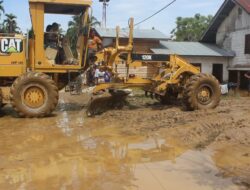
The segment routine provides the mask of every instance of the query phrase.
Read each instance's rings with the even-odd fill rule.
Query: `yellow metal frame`
[[[91,6],[92,4],[92,0],[76,0],[72,1],[66,0],[29,0],[30,3],[40,3],[47,4],[45,3],[54,4],[58,4],[63,5],[61,4],[70,5],[78,5],[76,6],[80,5]]]
[[[45,55],[44,42],[44,17],[46,12],[45,8],[48,8],[49,5],[56,5],[61,6],[66,9],[68,5],[75,8],[74,14],[82,9],[83,12],[82,19],[83,26],[89,27],[89,12],[92,4],[92,0],[29,0],[30,8],[30,14],[32,23],[32,27],[34,31],[34,39],[28,39],[22,35],[12,34],[0,34],[0,39],[4,38],[19,39],[23,40],[23,51],[19,53],[11,53],[7,54],[0,53],[0,78],[6,77],[14,80],[16,78],[29,71],[34,71],[38,72],[51,73],[57,76],[56,73],[60,73],[77,72],[82,69],[86,66],[87,58],[87,39],[85,39],[89,37],[89,30],[86,36],[80,36],[79,39],[78,50],[79,54],[78,65],[67,65],[51,64],[47,59]],[[3,103],[9,103],[10,101],[9,97],[10,93],[10,86],[6,86],[3,82],[0,86],[3,96]],[[59,14],[60,10],[59,8],[57,12]]]
[[[200,70],[196,67],[194,66],[184,59],[177,55],[170,55],[170,60],[168,68],[164,70],[164,71],[154,78],[151,80],[158,84],[154,90],[154,93],[164,96],[169,85],[179,85],[184,76],[184,74],[188,75],[192,75],[200,73]],[[168,74],[170,75],[166,78],[162,77],[162,74],[166,76]]]
[[[92,1],[88,0],[79,0],[75,1],[61,0],[30,0],[30,11],[33,29],[35,34],[35,40],[30,42],[30,57],[29,59],[31,63],[31,70],[36,71],[50,73],[66,73],[69,71],[77,71],[83,68],[86,64],[86,53],[87,51],[85,42],[84,37],[80,37],[81,39],[79,50],[80,53],[77,65],[71,65],[51,64],[47,59],[45,55],[44,44],[44,25],[45,5],[47,3],[53,4],[57,4],[76,5],[81,6],[86,9],[84,13],[82,21],[84,25],[87,25],[89,21],[88,15],[89,11]],[[84,61],[81,57],[85,57]]]
[[[22,40],[22,47],[23,51],[19,53],[12,53],[6,54],[0,53],[1,60],[0,63],[0,76],[3,77],[16,77],[26,72],[27,65],[26,64],[26,40],[22,35],[18,35],[8,36],[2,35],[4,36],[0,36],[0,40],[5,39],[18,39]]]
[[[94,88],[94,93],[97,93],[98,91],[113,88],[118,88],[116,87],[123,88],[132,87],[136,86],[143,87],[152,85],[153,83],[158,85],[153,87],[152,92],[161,95],[165,94],[169,85],[176,85],[180,84],[183,75],[186,74],[191,75],[200,73],[199,69],[192,65],[187,61],[177,55],[170,55],[170,61],[166,60],[165,62],[168,67],[164,69],[163,73],[161,73],[152,79],[144,79],[140,77],[136,77],[130,78],[129,75],[129,68],[132,64],[133,38],[134,23],[134,19],[130,19],[130,24],[129,41],[127,46],[119,46],[119,32],[121,28],[117,27],[116,45],[115,48],[109,47],[111,48],[106,48],[97,55],[99,59],[103,58],[107,68],[112,68],[113,74],[116,78],[115,81],[121,81],[121,83],[106,83],[97,85],[95,89]],[[119,78],[114,68],[113,64],[117,64],[116,60],[122,53],[126,53],[128,55],[126,64],[127,68],[127,73],[125,78]],[[153,62],[151,61],[142,61],[145,62]],[[164,78],[167,74],[169,76]]]

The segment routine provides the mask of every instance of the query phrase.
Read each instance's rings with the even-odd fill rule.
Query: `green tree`
[[[17,20],[16,22],[17,17],[14,14],[10,13],[12,14],[8,14],[4,15],[6,16],[6,18],[3,23],[4,25],[5,30],[9,33],[19,33],[19,29],[20,29],[17,24]]]
[[[80,16],[76,15],[78,16],[73,16],[72,19],[74,20],[70,21],[69,21],[68,25],[68,29],[66,35],[69,40],[71,49],[72,49],[72,51],[75,56],[77,55],[76,48],[78,37],[77,33],[78,34],[80,30]]]
[[[72,17],[72,21],[69,21],[68,25],[68,29],[66,35],[68,37],[72,51],[73,51],[74,55],[76,55],[76,48],[78,37],[79,32],[84,29],[79,27],[81,26],[81,16],[79,15],[77,15]],[[90,20],[90,25],[91,27],[100,26],[101,23],[93,16],[92,16]]]
[[[96,17],[92,16],[90,20],[91,26],[92,27],[96,27],[101,25],[101,23],[102,22],[98,21]]]
[[[182,17],[178,17],[176,21],[176,28],[172,30],[171,35],[172,33],[172,38],[177,41],[199,41],[201,37],[204,32],[208,27],[213,18],[214,17],[210,15],[206,16],[203,16],[199,14],[197,14],[193,17],[188,17],[184,18]]]
[[[0,20],[3,13],[4,15],[5,11],[3,4],[3,1],[0,1]],[[3,25],[1,22],[0,27],[0,32],[3,32]]]
[[[4,0],[0,1],[0,19],[2,15],[3,14],[5,13],[5,10],[3,6],[3,1]]]

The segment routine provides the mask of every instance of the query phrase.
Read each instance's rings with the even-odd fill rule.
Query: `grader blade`
[[[93,96],[89,102],[88,107],[87,105],[87,110],[86,112],[88,117],[90,117],[101,114],[109,110],[118,109],[122,109],[127,103],[126,99],[131,92],[130,90],[109,90],[109,93],[105,93],[102,95]]]

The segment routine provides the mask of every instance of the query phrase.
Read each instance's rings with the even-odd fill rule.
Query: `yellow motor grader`
[[[0,106],[10,103],[21,117],[42,117],[50,115],[55,109],[57,105],[59,96],[58,91],[66,87],[68,89],[75,89],[81,86],[78,80],[82,73],[87,71],[90,64],[88,52],[88,43],[90,32],[90,18],[92,0],[29,0],[30,12],[34,34],[30,37],[17,34],[0,34]],[[129,42],[127,46],[119,46],[119,27],[117,31],[116,47],[112,48],[107,48],[102,51],[104,59],[103,65],[99,66],[110,70],[113,74],[112,81],[108,83],[103,83],[96,86],[94,90],[94,94],[107,89],[113,96],[116,90],[133,86],[143,87],[145,91],[158,99],[164,103],[168,102],[169,97],[181,94],[186,105],[189,110],[214,108],[218,105],[220,98],[220,90],[218,81],[211,75],[205,74],[201,74],[199,70],[178,56],[174,55],[138,54],[133,54],[133,19],[131,19],[130,28]],[[79,29],[75,35],[77,40],[76,47],[76,56],[73,55],[69,42],[66,37],[56,32],[44,31],[44,18],[46,14],[78,15],[80,19]],[[129,66],[135,60],[147,63],[162,63],[162,72],[153,79],[146,79],[133,75],[129,75]],[[126,77],[119,77],[116,68],[115,60],[118,56],[126,59],[127,71]]]
[[[181,97],[187,110],[206,109],[212,109],[217,107],[220,101],[221,92],[219,82],[213,75],[201,73],[199,69],[191,64],[189,62],[177,55],[149,54],[148,53],[142,54],[133,53],[133,42],[134,20],[132,17],[130,20],[129,27],[128,46],[119,46],[119,34],[120,28],[116,27],[117,34],[115,46],[103,49],[102,51],[98,53],[99,58],[103,63],[100,67],[104,70],[108,70],[112,72],[113,76],[112,82],[97,85],[94,90],[94,94],[108,89],[111,95],[116,95],[117,92],[122,95],[121,89],[132,87],[142,87],[146,95],[149,95],[153,98],[155,98],[164,104],[168,104],[172,103],[172,100]],[[130,66],[135,62],[139,62],[154,65],[158,67],[159,73],[152,78],[149,79],[140,77],[130,73]],[[115,62],[118,57],[126,62],[126,76],[120,77],[117,67],[119,62]]]

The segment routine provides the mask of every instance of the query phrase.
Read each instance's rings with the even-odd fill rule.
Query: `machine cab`
[[[92,2],[91,0],[29,0],[31,17],[34,35],[32,37],[29,44],[29,58],[31,65],[32,70],[49,73],[65,73],[69,70],[73,71],[78,70],[84,68],[87,58],[87,46],[90,27],[89,22],[89,17],[90,9]],[[53,20],[53,16],[58,15],[70,15],[78,17],[79,23],[76,31],[74,31],[75,36],[74,38],[75,40],[70,39],[69,40],[67,36],[60,33],[58,23],[53,23],[55,24],[49,26],[45,26],[45,15],[50,13],[50,20]]]

